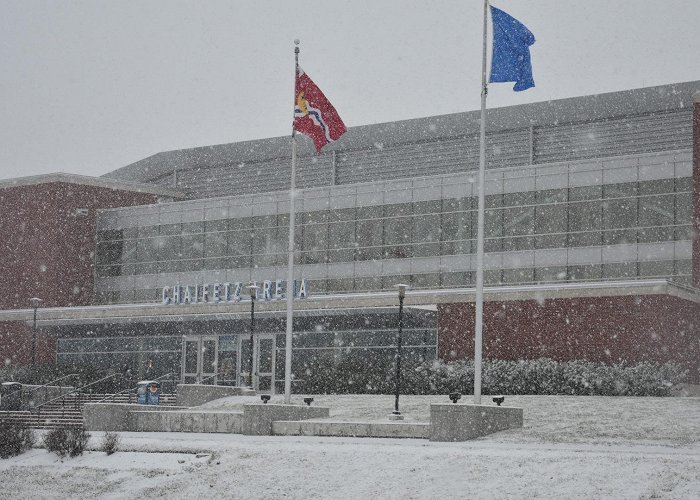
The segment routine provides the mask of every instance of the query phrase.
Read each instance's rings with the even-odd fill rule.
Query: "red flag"
[[[335,109],[322,92],[301,68],[298,68],[296,77],[295,94],[294,121],[293,126],[295,130],[308,136],[312,139],[318,152],[327,144],[340,138],[347,130],[342,120]]]

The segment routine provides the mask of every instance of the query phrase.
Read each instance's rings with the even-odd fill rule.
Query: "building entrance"
[[[249,336],[241,336],[240,340],[238,360],[241,360],[239,364],[239,385],[245,385],[252,384],[253,389],[257,391],[263,391],[274,394],[275,372],[275,334],[261,334],[254,336],[253,349],[253,372],[252,383],[250,380],[249,374],[250,364],[250,351],[251,345]]]
[[[198,383],[213,384],[217,384],[218,373],[217,369],[218,363],[218,336],[187,336],[183,338],[182,357],[182,374],[181,379],[183,383],[188,384]]]
[[[276,359],[275,339],[275,335],[260,335],[255,340],[255,353],[254,358],[256,361],[254,376],[254,389],[257,391],[266,391],[274,395],[275,379],[275,363]]]

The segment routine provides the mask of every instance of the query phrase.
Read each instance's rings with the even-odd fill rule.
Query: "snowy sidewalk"
[[[119,452],[109,457],[101,452],[91,452],[81,457],[61,460],[39,448],[16,458],[0,461],[0,498],[136,498],[162,495],[172,498],[281,498],[304,499],[327,498],[502,498],[506,497],[587,498],[697,498],[700,494],[700,446],[636,446],[513,443],[496,443],[485,440],[462,443],[430,443],[426,441],[354,438],[280,437],[169,433],[123,433],[122,448],[148,450],[152,452]],[[169,453],[153,452],[166,449]]]

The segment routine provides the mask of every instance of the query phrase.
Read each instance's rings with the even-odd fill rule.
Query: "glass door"
[[[254,389],[257,391],[262,391],[274,394],[275,382],[275,356],[276,352],[275,345],[276,338],[275,335],[260,335],[255,338],[255,349],[254,358],[255,362],[254,371]]]
[[[211,384],[217,384],[218,348],[218,339],[214,336],[185,336],[183,340],[182,367],[182,382],[186,384],[200,383]]]

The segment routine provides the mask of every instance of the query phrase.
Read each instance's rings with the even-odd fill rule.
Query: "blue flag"
[[[507,82],[515,82],[513,91],[521,91],[535,86],[532,74],[532,69],[529,46],[535,43],[535,38],[528,28],[510,15],[500,9],[490,6],[493,24],[493,46],[492,63],[490,79],[490,83]]]

